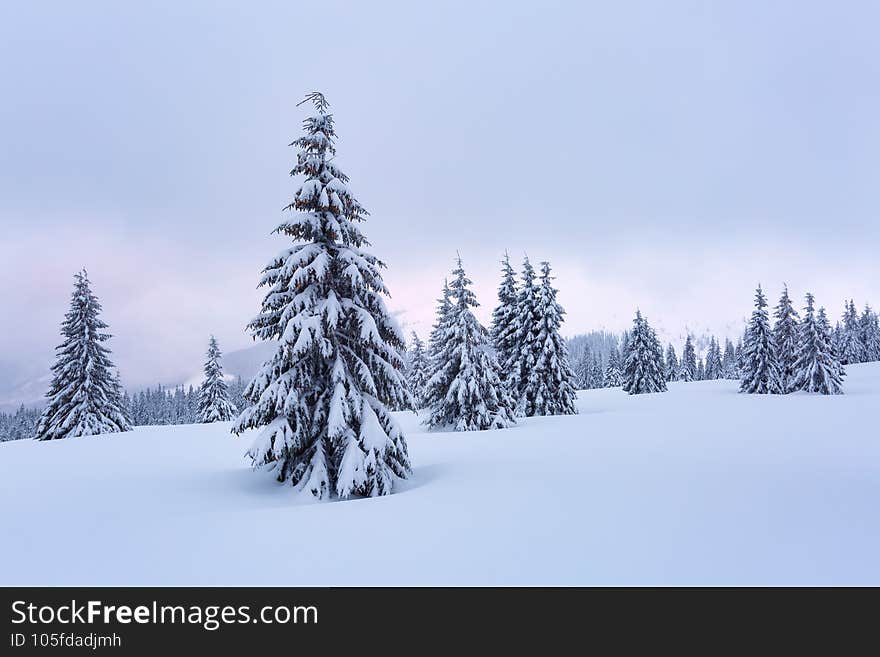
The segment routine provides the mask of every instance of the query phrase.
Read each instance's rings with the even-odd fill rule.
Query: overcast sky
[[[161,381],[199,366],[211,331],[228,351],[249,344],[243,326],[259,310],[258,271],[285,243],[270,234],[296,187],[288,174],[305,109],[294,106],[311,89],[323,90],[332,104],[340,137],[338,161],[352,177],[351,187],[372,214],[364,228],[376,254],[388,263],[386,279],[402,324],[426,334],[443,277],[459,249],[489,318],[502,252],[552,262],[567,315],[566,333],[627,327],[636,306],[672,335],[689,327],[728,331],[750,312],[753,288],[760,281],[775,299],[784,280],[799,299],[810,289],[836,318],[846,297],[880,304],[880,78],[879,4],[870,2],[476,2],[243,2],[93,3],[83,1],[4,3],[0,9],[0,226],[0,299],[3,309],[0,364],[8,370],[49,366],[76,269],[87,266],[115,337],[111,345],[126,383]]]

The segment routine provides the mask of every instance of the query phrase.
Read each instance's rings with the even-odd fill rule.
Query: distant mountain
[[[235,380],[240,376],[244,381],[248,381],[257,373],[259,369],[273,354],[277,346],[277,341],[260,341],[250,347],[225,353],[222,358],[222,365],[225,378],[229,380]],[[203,374],[199,371],[192,374],[183,381],[174,383],[174,385],[182,383],[186,386],[192,385],[197,386],[202,382]]]
[[[44,396],[49,387],[52,375],[47,364],[39,363],[23,366],[0,361],[0,413],[13,411],[23,404],[30,409],[43,406],[45,402]],[[264,362],[270,358],[278,343],[274,341],[261,341],[248,348],[227,352],[223,357],[222,363],[227,380],[236,380],[239,376],[247,382],[255,375]],[[175,387],[181,384],[197,386],[201,383],[203,375],[200,369],[198,372],[183,373],[174,380],[160,382],[167,387]],[[129,392],[136,392],[146,386],[129,387]],[[149,387],[153,387],[161,381],[157,381]],[[133,377],[137,381],[143,377]]]

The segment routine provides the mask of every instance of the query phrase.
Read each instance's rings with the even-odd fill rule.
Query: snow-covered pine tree
[[[408,352],[407,375],[408,386],[414,402],[413,410],[418,410],[424,407],[425,385],[427,381],[429,369],[429,361],[425,346],[417,334],[413,331],[411,337],[411,345]]]
[[[692,336],[688,333],[683,350],[678,379],[685,382],[690,382],[696,380],[697,376],[697,362],[695,349],[693,343]]]
[[[592,354],[589,345],[585,345],[578,356],[574,366],[575,384],[578,389],[590,389],[590,374],[592,366]]]
[[[772,332],[770,328],[767,307],[767,302],[760,285],[756,289],[755,302],[755,307],[748,325],[744,346],[743,363],[743,370],[741,375],[740,392],[755,394],[781,394],[781,388],[776,359],[776,350]]]
[[[842,394],[841,367],[832,347],[832,336],[827,326],[819,322],[814,313],[814,297],[809,292],[806,296],[806,305],[803,319],[800,324],[797,358],[794,367],[793,389],[824,394]]]
[[[269,287],[259,315],[249,324],[254,338],[279,340],[276,350],[248,386],[245,396],[251,405],[242,412],[232,429],[237,435],[250,428],[263,428],[248,452],[255,466],[270,469],[278,479],[318,498],[385,495],[391,492],[395,479],[408,477],[410,466],[405,437],[388,409],[410,404],[400,351],[404,346],[404,337],[382,299],[388,293],[379,271],[385,264],[362,248],[369,244],[357,226],[368,215],[347,186],[349,179],[334,160],[336,132],[325,96],[314,91],[305,98],[314,105],[317,113],[304,121],[304,135],[292,143],[299,151],[291,175],[306,178],[288,208],[294,213],[274,230],[295,242],[267,264],[259,285]]]
[[[847,303],[845,303],[845,311],[842,317],[843,323],[839,347],[841,359],[844,364],[850,364],[863,362],[864,358],[864,346],[861,340],[861,334],[858,314],[855,307],[854,301],[852,299]]]
[[[535,281],[535,272],[527,255],[523,262],[520,285],[516,305],[516,314],[514,321],[513,338],[518,346],[512,352],[508,361],[502,364],[502,370],[507,374],[508,388],[516,405],[517,415],[524,416],[534,415],[534,400],[535,388],[531,385],[533,373],[542,347],[535,342],[536,328],[539,320],[537,312],[538,298],[538,288]]]
[[[234,419],[237,414],[237,408],[230,402],[228,388],[223,376],[222,368],[220,361],[222,355],[216,339],[212,334],[210,338],[204,369],[204,379],[199,389],[197,414],[198,422],[203,423],[224,422]],[[188,419],[184,392],[182,388],[174,393],[179,406],[178,415],[183,415],[180,420],[184,421]]]
[[[824,307],[820,307],[816,315],[816,321],[821,333],[825,335],[833,361],[836,363],[838,370],[838,377],[841,381],[846,376],[845,367],[842,362],[840,357],[840,353],[834,340],[834,332],[831,326]]]
[[[864,360],[866,362],[874,362],[880,360],[880,321],[877,314],[866,304],[859,321]]]
[[[622,385],[622,375],[620,354],[616,347],[612,347],[609,353],[608,361],[605,370],[603,380],[604,387],[616,387]]]
[[[725,348],[722,360],[722,376],[726,379],[737,379],[739,378],[737,370],[735,349],[733,344],[728,337],[725,341]]]
[[[517,317],[518,313],[517,302],[516,275],[510,263],[508,254],[506,252],[502,261],[502,278],[498,291],[498,306],[493,310],[491,332],[491,341],[496,353],[496,360],[502,367],[506,367],[517,360],[519,355],[519,343],[517,337]],[[506,385],[510,385],[509,376],[503,372],[502,378]]]
[[[101,305],[91,289],[87,273],[85,269],[74,275],[74,286],[70,307],[61,326],[63,341],[56,349],[56,361],[52,368],[53,376],[47,396],[48,402],[37,423],[35,439],[48,440],[129,431],[131,427],[128,412],[123,403],[121,386],[114,366],[110,359],[110,350],[102,344],[112,336],[101,331],[109,326],[99,318]]]
[[[655,333],[637,309],[623,370],[623,390],[631,394],[637,394],[663,392],[667,390],[665,375],[662,364],[662,347]]]
[[[739,338],[736,345],[734,353],[735,355],[736,375],[737,376],[733,378],[739,379],[743,370],[744,366],[743,347],[744,340],[744,336]]]
[[[695,379],[697,381],[701,381],[705,380],[705,371],[704,360],[701,355],[697,360]]]
[[[603,359],[601,354],[595,354],[592,360],[589,375],[591,387],[595,389],[606,387],[605,386]]]
[[[776,353],[781,389],[781,393],[789,393],[795,390],[794,383],[794,364],[798,357],[798,339],[799,329],[798,325],[799,317],[797,311],[793,308],[786,284],[774,313],[776,321],[773,330],[773,336],[776,347]]]
[[[670,342],[667,347],[665,366],[665,375],[667,382],[677,381],[679,377],[680,365],[673,345]]]
[[[722,378],[722,362],[720,345],[712,335],[706,357],[704,377],[707,380],[716,380]]]
[[[537,320],[533,326],[530,339],[526,344],[534,347],[534,365],[527,374],[526,385],[522,388],[524,404],[523,413],[527,416],[566,415],[576,414],[574,376],[569,365],[566,344],[559,332],[565,311],[556,300],[557,291],[553,286],[550,265],[546,261],[541,263],[541,275],[536,298],[536,304],[534,316]],[[597,387],[596,377],[601,378],[601,369],[596,372],[596,361],[599,356],[594,355],[594,361],[590,373],[592,387]]]
[[[444,324],[443,348],[435,357],[436,368],[426,385],[425,402],[430,411],[425,424],[433,428],[450,428],[460,431],[467,431],[504,428],[514,424],[514,404],[505,386],[501,384],[498,365],[489,348],[487,332],[479,323],[470,308],[478,306],[459,257],[449,290],[450,308]]]

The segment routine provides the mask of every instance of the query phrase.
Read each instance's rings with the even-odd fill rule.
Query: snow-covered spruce
[[[713,335],[710,340],[710,344],[706,355],[704,375],[704,380],[716,380],[722,378],[722,360],[720,346]]]
[[[35,439],[46,440],[128,431],[132,428],[122,398],[122,390],[116,370],[110,359],[110,350],[103,345],[111,336],[101,331],[109,326],[98,317],[102,307],[91,290],[87,272],[83,270],[74,275],[74,288],[69,309],[61,326],[61,331],[64,341],[56,349],[57,359],[52,367],[53,377],[47,396],[48,402],[37,424]]]
[[[781,392],[790,393],[796,389],[794,382],[794,368],[798,355],[798,325],[799,317],[797,312],[793,307],[788,292],[787,286],[784,286],[783,292],[774,311],[776,322],[773,329],[773,336],[776,349],[776,357],[779,373]]]
[[[808,292],[806,296],[806,305],[803,318],[799,326],[797,356],[793,369],[792,389],[829,395],[842,393],[841,365],[836,355],[827,321],[819,319],[814,314],[814,296]]]
[[[839,337],[839,343],[838,347],[841,359],[844,364],[862,363],[865,359],[865,353],[864,346],[861,339],[861,332],[859,322],[859,317],[855,307],[854,301],[851,299],[845,306],[845,311],[842,317],[843,323]]]
[[[665,377],[667,382],[673,382],[678,380],[680,371],[680,365],[673,344],[668,343],[665,362]]]
[[[220,360],[222,355],[215,337],[211,335],[204,368],[204,379],[199,389],[198,396],[198,422],[203,423],[208,423],[233,420],[238,411],[230,401],[228,387],[224,379]]]
[[[534,338],[538,318],[537,314],[538,290],[535,280],[535,272],[528,257],[525,257],[523,263],[512,333],[516,347],[510,354],[507,361],[500,363],[506,379],[508,389],[517,406],[517,414],[521,416],[533,415],[533,407],[528,399],[531,374],[535,367],[540,349],[535,343]],[[588,374],[588,368],[584,375],[586,381]]]
[[[616,347],[613,346],[609,352],[608,362],[605,369],[603,380],[604,387],[616,387],[622,385],[622,377],[620,353]]]
[[[413,399],[413,409],[417,410],[424,407],[425,386],[428,378],[429,366],[428,354],[424,343],[414,331],[411,333],[410,347],[407,353],[407,362],[406,375],[408,387]]]
[[[655,333],[641,313],[637,310],[629,340],[623,371],[623,390],[631,394],[637,394],[663,392],[667,390],[665,374],[662,363],[662,347]]]
[[[274,230],[296,241],[268,263],[259,284],[268,288],[260,313],[249,325],[254,338],[279,340],[277,349],[249,384],[244,395],[251,405],[242,412],[232,428],[237,435],[253,427],[262,429],[249,451],[255,467],[270,468],[278,479],[318,498],[385,495],[391,492],[396,478],[406,478],[411,471],[405,437],[387,408],[411,403],[402,372],[404,337],[383,302],[387,291],[379,271],[385,264],[361,248],[369,245],[357,226],[367,213],[348,188],[349,179],[334,161],[336,136],[333,118],[323,94],[313,93],[307,96],[318,112],[304,121],[304,135],[291,144],[299,149],[291,175],[306,177],[288,208],[294,214]]]
[[[689,333],[686,338],[686,341],[683,349],[679,372],[678,380],[686,382],[690,382],[697,379],[697,364],[695,348],[694,348],[692,336]]]
[[[534,367],[529,374],[525,395],[524,413],[528,416],[567,415],[576,414],[574,376],[569,364],[566,345],[560,333],[564,310],[556,299],[557,290],[553,286],[550,265],[546,261],[541,263],[541,274],[537,297],[536,315],[537,321],[534,327],[531,342],[538,349]],[[596,354],[589,374],[594,387],[602,387],[601,355]]]
[[[722,374],[724,379],[739,379],[736,362],[736,354],[734,346],[728,337],[726,341],[724,353],[722,360]]]
[[[505,253],[502,263],[502,277],[497,294],[498,298],[498,304],[493,311],[490,333],[497,361],[503,368],[511,363],[516,362],[519,352],[519,345],[516,332],[517,322],[517,294],[515,273],[510,263],[508,254]],[[506,385],[510,386],[509,376],[502,372],[502,378]]]
[[[479,323],[470,309],[478,305],[459,257],[452,284],[445,291],[438,311],[446,317],[439,317],[435,326],[437,351],[432,357],[434,370],[426,385],[425,402],[430,411],[425,423],[432,428],[449,428],[460,431],[466,431],[505,428],[515,423],[513,403],[505,386],[501,383],[498,364],[491,352],[487,332]],[[446,309],[444,301],[450,304]]]
[[[755,297],[755,308],[747,327],[743,351],[743,360],[739,391],[752,394],[778,394],[782,392],[776,359],[776,350],[772,332],[770,328],[766,299],[759,284]]]
[[[863,347],[864,360],[867,362],[872,362],[880,360],[880,320],[875,312],[866,304],[860,319],[860,330]]]

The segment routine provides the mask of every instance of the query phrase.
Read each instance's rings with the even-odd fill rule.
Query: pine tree
[[[129,431],[131,426],[122,398],[122,389],[114,366],[110,359],[110,350],[102,344],[112,336],[101,331],[109,326],[98,317],[102,307],[91,290],[87,272],[83,270],[75,275],[70,307],[61,326],[61,331],[64,341],[56,349],[57,359],[52,367],[53,377],[47,396],[48,402],[40,417],[35,436],[39,441]]]
[[[773,331],[781,388],[781,392],[788,393],[795,390],[794,377],[794,366],[798,356],[798,336],[799,330],[798,323],[799,317],[797,312],[793,307],[788,294],[787,286],[784,286],[783,292],[773,314],[776,320]]]
[[[429,369],[428,374],[429,379],[444,363],[438,362],[443,352],[452,310],[451,293],[447,280],[444,280],[441,297],[437,301],[436,318],[429,335],[428,350]]]
[[[606,387],[604,374],[603,359],[601,354],[596,354],[592,360],[589,375],[591,388],[596,389]]]
[[[707,353],[705,364],[705,369],[704,378],[707,380],[716,380],[722,378],[722,361],[720,347],[713,335],[710,340],[710,344]]]
[[[407,381],[414,403],[414,409],[418,410],[424,407],[425,387],[428,378],[429,362],[425,346],[417,334],[413,331],[411,337],[411,347],[408,354]]]
[[[667,382],[673,382],[679,379],[680,365],[673,345],[670,342],[667,347],[665,366],[666,364],[665,375]]]
[[[222,355],[215,337],[211,335],[204,368],[204,379],[199,389],[197,413],[198,422],[203,423],[223,422],[234,419],[237,414],[236,409],[229,399],[228,387],[224,379],[220,360]],[[187,405],[186,394],[182,387],[175,391],[175,396],[178,422],[183,423],[190,419]]]
[[[538,288],[535,282],[535,272],[528,258],[524,257],[520,286],[516,304],[516,314],[514,321],[513,336],[517,346],[508,361],[502,364],[502,370],[508,374],[508,388],[515,402],[518,416],[530,416],[535,414],[534,398],[536,393],[535,382],[532,377],[542,347],[536,343],[536,328],[539,322],[538,311]]]
[[[781,390],[772,331],[770,330],[766,299],[759,284],[756,291],[755,302],[756,306],[747,329],[743,358],[743,371],[741,377],[740,391],[752,394],[779,394]]]
[[[735,349],[733,344],[728,337],[726,338],[724,354],[722,358],[722,376],[726,379],[739,379],[736,362],[737,361]]]
[[[609,355],[607,364],[605,370],[603,381],[605,387],[616,387],[622,385],[622,374],[620,353],[617,348],[612,346]]]
[[[732,378],[739,379],[744,368],[743,345],[744,341],[742,337],[738,339],[734,352],[735,358],[736,376]]]
[[[861,340],[859,321],[858,315],[853,300],[850,300],[845,306],[845,311],[842,318],[843,322],[841,337],[841,341],[839,347],[843,364],[851,364],[863,362],[864,358],[864,346]]]
[[[864,360],[866,362],[872,362],[880,360],[880,321],[877,314],[871,310],[870,306],[866,304],[859,321]]]
[[[831,332],[814,314],[814,295],[807,293],[806,298],[806,305],[803,319],[800,324],[797,358],[794,369],[793,389],[824,394],[842,394],[841,368],[833,349]]]
[[[820,307],[816,316],[816,321],[820,331],[826,338],[832,360],[837,366],[837,371],[838,377],[841,381],[846,375],[845,368],[840,357],[840,353],[834,340],[834,333],[829,321],[824,307]]]
[[[525,393],[526,404],[524,411],[527,416],[562,415],[576,414],[576,395],[573,383],[574,376],[569,365],[566,345],[559,332],[565,312],[556,299],[557,290],[553,286],[549,262],[541,262],[541,273],[536,302],[536,313],[537,321],[533,328],[530,342],[536,349],[535,366],[529,371]],[[591,386],[598,387],[597,378],[601,379],[601,362],[597,373],[596,366],[596,356],[591,371]]]
[[[655,333],[638,310],[633,325],[623,372],[623,390],[631,394],[637,394],[663,392],[667,390],[665,375],[662,365],[662,347]]]
[[[592,351],[588,345],[582,350],[574,366],[575,384],[578,389],[591,389],[592,385],[593,358]]]
[[[498,304],[493,312],[493,319],[491,329],[491,340],[496,352],[496,361],[505,368],[516,361],[519,355],[519,343],[517,339],[517,293],[514,269],[511,267],[508,254],[506,252],[502,261],[502,278],[498,291]],[[504,373],[502,377],[509,386],[508,376]]]
[[[470,287],[471,281],[467,278],[459,257],[448,294],[451,305],[443,325],[442,347],[435,359],[436,369],[426,384],[425,401],[430,411],[426,424],[433,428],[452,428],[459,431],[467,431],[504,428],[514,424],[514,405],[505,386],[501,384],[498,365],[489,349],[487,332],[479,323],[470,309],[479,305]]]
[[[702,381],[706,378],[705,374],[705,370],[704,361],[701,355],[697,360],[696,372],[694,381]]]
[[[368,215],[348,187],[349,178],[336,163],[334,120],[324,96],[316,91],[307,96],[318,112],[304,121],[304,135],[291,144],[299,149],[292,175],[306,178],[287,209],[294,213],[274,230],[295,241],[265,267],[260,285],[268,288],[260,313],[249,325],[254,338],[279,340],[277,349],[244,391],[249,404],[232,427],[237,435],[252,427],[263,429],[248,452],[255,466],[270,469],[278,479],[318,498],[385,495],[391,492],[396,478],[405,478],[411,472],[405,436],[387,408],[410,404],[400,351],[404,346],[404,337],[385,305],[386,289],[379,270],[385,265],[362,247],[370,245],[357,226]]]
[[[695,381],[697,378],[697,362],[695,349],[693,343],[692,336],[688,333],[683,351],[678,379],[685,382]]]

